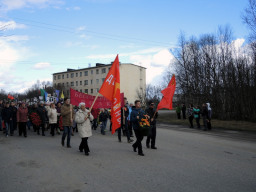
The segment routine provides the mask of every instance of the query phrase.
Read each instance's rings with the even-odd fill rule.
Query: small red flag
[[[163,96],[162,99],[159,104],[158,103],[157,110],[158,110],[163,108],[172,109],[172,102],[176,86],[176,84],[175,75],[173,75],[168,85],[169,86],[160,92],[164,95]]]
[[[106,77],[99,91],[99,93],[111,101],[111,114],[112,130],[112,134],[114,134],[116,129],[119,129],[117,128],[121,127],[121,109],[120,90],[120,79],[119,62],[118,55],[117,55],[115,60]]]

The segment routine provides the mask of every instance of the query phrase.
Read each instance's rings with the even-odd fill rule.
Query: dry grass
[[[212,119],[212,126],[213,128],[217,128],[229,130],[249,131],[256,132],[256,123],[243,121],[234,121],[236,120],[230,121],[226,121],[222,120]],[[161,123],[165,123],[179,125],[189,126],[189,122],[187,118],[186,120],[181,119],[177,119],[177,116],[175,112],[171,112],[173,113],[163,113],[159,114],[158,118],[158,122]],[[202,124],[202,118],[200,121],[200,124]],[[194,124],[195,126],[195,122],[194,120]]]

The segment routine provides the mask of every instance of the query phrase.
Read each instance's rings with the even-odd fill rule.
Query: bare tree
[[[242,19],[243,21],[249,28],[251,30],[250,39],[252,42],[255,41],[256,37],[256,1],[254,0],[248,0],[249,5],[248,6],[244,11],[243,16],[242,14]]]

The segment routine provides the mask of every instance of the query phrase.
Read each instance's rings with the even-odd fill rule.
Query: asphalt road
[[[0,192],[40,192],[44,191],[79,192],[148,192],[152,191],[165,192],[252,192],[256,192],[256,139],[249,135],[247,140],[244,135],[237,132],[227,132],[223,133],[214,131],[210,133],[169,125],[158,125],[156,146],[159,148],[156,150],[145,148],[145,137],[143,141],[144,158],[133,152],[131,144],[128,144],[124,136],[122,143],[118,142],[117,135],[112,136],[109,131],[105,137],[99,133],[99,130],[94,131],[92,136],[89,140],[89,144],[91,152],[89,157],[78,151],[80,139],[77,133],[71,139],[71,149],[60,146],[61,136],[50,137],[48,130],[45,137],[37,135],[29,130],[27,138],[16,136],[5,138],[0,131]]]

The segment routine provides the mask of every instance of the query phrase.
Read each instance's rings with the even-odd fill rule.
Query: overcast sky
[[[248,3],[247,0],[158,0],[0,0],[0,54],[0,88],[8,91],[23,92],[37,81],[52,81],[52,73],[64,71],[68,68],[85,68],[96,63],[104,63],[108,64],[115,59],[117,53],[121,62],[138,64],[147,68],[147,83],[159,82],[160,77],[173,58],[169,50],[177,47],[179,34],[182,30],[188,38],[193,35],[198,37],[202,34],[216,32],[219,26],[229,25],[234,33],[234,38],[243,44],[248,34],[248,30],[241,20],[241,14]]]

